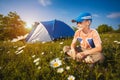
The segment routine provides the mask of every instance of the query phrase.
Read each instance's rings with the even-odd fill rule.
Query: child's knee
[[[65,53],[69,51],[70,50],[70,46],[64,46],[63,49],[64,54]]]

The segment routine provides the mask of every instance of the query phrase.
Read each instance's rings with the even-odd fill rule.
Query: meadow
[[[105,59],[104,63],[100,64],[101,63],[96,63],[94,67],[92,69],[89,65],[89,64],[84,63],[75,61],[71,59],[71,58],[64,54],[62,50],[63,46],[68,45],[70,45],[72,38],[66,39],[62,39],[55,41],[45,43],[47,42],[45,42],[27,43],[23,41],[13,42],[15,43],[8,41],[1,41],[0,44],[0,80],[50,80],[48,79],[53,80],[120,80],[120,37],[119,39],[120,34],[116,33],[110,33],[108,34],[100,34],[102,40],[103,50],[103,54],[105,55]]]

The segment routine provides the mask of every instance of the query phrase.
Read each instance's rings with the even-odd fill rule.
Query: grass
[[[99,36],[101,36],[103,48],[103,52],[106,58],[103,64],[101,64],[97,63],[94,67],[95,68],[90,68],[88,64],[84,63],[77,62],[71,59],[65,55],[64,54],[62,50],[63,46],[68,45],[71,43],[72,39],[62,39],[57,41],[45,43],[41,43],[39,42],[31,44],[32,43],[27,43],[20,41],[15,43],[7,42],[0,42],[0,80],[50,80],[67,80],[70,74],[71,75],[75,77],[75,80],[120,80],[120,43],[114,42],[115,40],[120,41],[119,34],[102,34]],[[62,64],[62,65],[56,68],[54,68],[50,66],[50,62],[58,57],[61,60]],[[63,68],[63,72],[61,73],[59,73],[57,72],[58,68]],[[68,67],[71,69],[66,69]],[[36,63],[35,61],[36,59]]]

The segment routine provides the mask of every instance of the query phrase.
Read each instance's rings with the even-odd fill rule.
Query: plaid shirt
[[[98,33],[95,29],[90,29],[89,33],[85,34],[82,30],[77,30],[75,33],[74,38],[72,42],[74,43],[78,41],[80,42],[80,46],[83,48],[87,49],[96,47],[100,45],[101,45],[102,42]]]

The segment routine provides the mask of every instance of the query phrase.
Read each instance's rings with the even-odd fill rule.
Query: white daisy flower
[[[14,48],[17,48],[17,46],[14,46]]]
[[[24,46],[20,47],[17,49],[18,51],[26,47],[27,46]]]
[[[43,44],[47,43],[43,41],[42,44]]]
[[[19,54],[23,52],[23,50],[19,50],[21,51],[17,51],[16,54]]]
[[[75,77],[73,75],[69,75],[68,80],[75,80]]]
[[[69,70],[70,68],[70,66],[68,66],[67,65],[66,70]]]
[[[120,42],[117,42],[117,44],[120,44]]]
[[[93,62],[93,59],[89,56],[88,55],[85,59],[85,62]]]
[[[14,39],[10,41],[12,42],[17,42],[19,40],[17,38],[12,38]]]
[[[60,51],[60,53],[63,53],[63,51]]]
[[[115,40],[114,43],[115,43],[119,42]]]
[[[6,52],[9,53],[10,53],[10,51]]]
[[[36,62],[35,64],[36,66],[39,65],[39,62]]]
[[[43,55],[44,55],[44,52],[40,53]]]
[[[65,42],[60,42],[60,44],[63,44]]]
[[[36,55],[33,55],[32,58],[35,58]]]
[[[39,61],[40,59],[41,58],[36,58],[33,62],[35,63]]]
[[[38,67],[39,71],[41,68],[39,65]]]
[[[62,68],[58,68],[57,71],[57,73],[61,73],[65,70]]]
[[[50,42],[53,43],[54,43],[54,41]]]
[[[54,68],[59,67],[61,64],[62,66],[62,63],[60,59],[58,58],[55,59],[50,62],[50,66]]]

